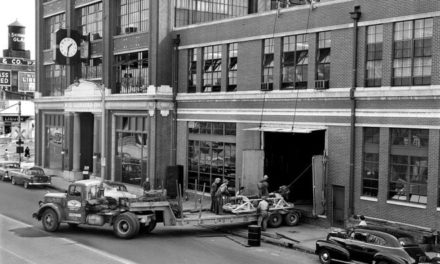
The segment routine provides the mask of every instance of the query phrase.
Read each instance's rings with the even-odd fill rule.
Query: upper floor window
[[[248,14],[249,0],[175,0],[175,25],[176,27],[205,22],[213,21],[231,17],[243,16]]]
[[[221,59],[222,61],[221,45],[217,45],[213,46],[203,47],[203,63],[204,63],[202,76],[203,76],[202,92],[220,92],[221,88]]]
[[[120,4],[119,8],[118,19],[117,35],[133,33],[138,32],[148,32],[149,28],[149,0],[120,0]]]
[[[270,0],[270,9],[273,10],[281,8],[286,8],[299,5],[304,5],[308,3],[306,0]]]
[[[329,32],[320,32],[318,35],[318,42],[317,61],[317,65],[316,80],[319,80],[328,82],[330,78],[330,65],[331,59],[330,55],[331,51],[331,32],[327,31]]]
[[[366,75],[365,86],[371,87],[376,86],[381,86],[382,76],[382,62],[383,40],[383,25],[376,25],[374,26],[369,26],[367,30],[367,54]]]
[[[87,80],[94,79],[102,79],[102,58],[94,58],[90,59],[86,62],[82,62],[81,64],[81,68],[82,78],[89,79]]]
[[[142,93],[147,91],[148,81],[148,51],[141,51],[143,52],[138,52],[123,54],[115,56],[115,61],[117,66],[116,71],[117,88],[119,91],[119,93]]]
[[[410,85],[427,85],[431,84],[432,52],[433,20],[433,18],[408,21],[395,23],[394,28],[393,77],[393,85],[397,86]]]
[[[196,49],[189,49],[188,52],[188,59],[189,57],[188,64],[189,62],[188,69],[188,93],[195,93],[197,90],[197,56]]]
[[[55,43],[55,34],[53,34],[61,28],[65,28],[66,26],[66,18],[65,13],[63,13],[45,19],[44,22],[44,44],[42,48],[47,49],[55,48],[51,46]]]
[[[273,88],[273,81],[274,59],[274,38],[269,38],[271,39],[267,39],[263,40],[263,51],[262,72],[262,82],[261,89],[264,90],[272,90]]]
[[[228,45],[228,80],[227,91],[236,91],[237,87],[237,79],[238,59],[238,55],[237,57],[238,51],[238,43],[232,43]]]
[[[59,65],[54,64],[50,65],[45,65],[44,67],[45,75],[44,86],[44,90],[43,94],[47,96],[62,96],[64,95],[64,91],[67,86],[66,71],[66,69],[63,65]]]
[[[282,88],[285,89],[291,88],[298,89],[307,89],[307,84],[308,56],[308,44],[307,35],[299,35],[297,36],[293,36],[283,37],[282,72]]]
[[[102,10],[103,6],[102,2],[83,7],[77,10],[78,18],[78,28],[79,32],[83,35],[90,34],[90,40],[102,39],[102,32],[103,28],[102,21]]]
[[[377,197],[378,193],[379,166],[379,138],[380,128],[364,128],[363,133],[363,162],[362,185],[362,195],[364,196]]]

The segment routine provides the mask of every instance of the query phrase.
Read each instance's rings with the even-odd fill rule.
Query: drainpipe
[[[350,193],[349,202],[349,214],[350,216],[354,214],[354,191],[355,169],[355,125],[356,117],[355,113],[356,109],[356,104],[355,91],[357,84],[357,64],[358,44],[357,46],[358,38],[358,23],[361,16],[360,6],[355,6],[353,11],[349,13],[354,22],[353,31],[353,46],[352,79],[352,84],[349,95],[350,96],[351,108],[350,136],[350,166],[349,189],[349,195]]]

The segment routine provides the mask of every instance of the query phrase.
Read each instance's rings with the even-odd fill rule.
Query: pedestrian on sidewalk
[[[267,197],[263,196],[257,207],[258,219],[258,226],[260,226],[262,231],[266,231],[268,218],[269,218],[269,204],[267,200]]]
[[[24,156],[27,158],[30,158],[30,150],[28,146],[27,145],[24,152]]]
[[[216,193],[219,187],[220,182],[221,180],[220,178],[216,178],[213,183],[212,183],[210,192],[211,196],[211,204],[210,211],[215,213],[216,211],[217,213],[218,204],[216,198]]]

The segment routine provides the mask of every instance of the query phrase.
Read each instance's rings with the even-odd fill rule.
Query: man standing
[[[268,218],[269,218],[269,205],[266,197],[263,197],[261,201],[259,203],[257,209],[258,214],[259,212],[258,221],[258,225],[260,226],[262,231],[266,231]]]
[[[224,181],[217,190],[215,195],[217,203],[217,207],[216,214],[223,214],[223,204],[226,202],[229,195],[228,186],[228,180],[224,180]]]
[[[264,175],[262,180],[260,181],[258,185],[259,193],[259,197],[267,196],[269,195],[268,188],[269,188],[268,179],[269,177],[266,175]]]
[[[218,204],[216,200],[216,193],[219,187],[220,179],[221,178],[216,178],[212,184],[211,187],[210,191],[211,197],[211,206],[210,211],[215,213],[217,210]]]

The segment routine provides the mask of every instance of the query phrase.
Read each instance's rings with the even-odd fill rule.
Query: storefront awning
[[[270,132],[291,133],[310,133],[314,131],[323,130],[327,129],[325,127],[321,127],[309,126],[311,127],[301,125],[295,126],[289,125],[276,124],[272,125],[264,125],[257,127],[244,129],[244,130],[249,131],[257,131]]]

